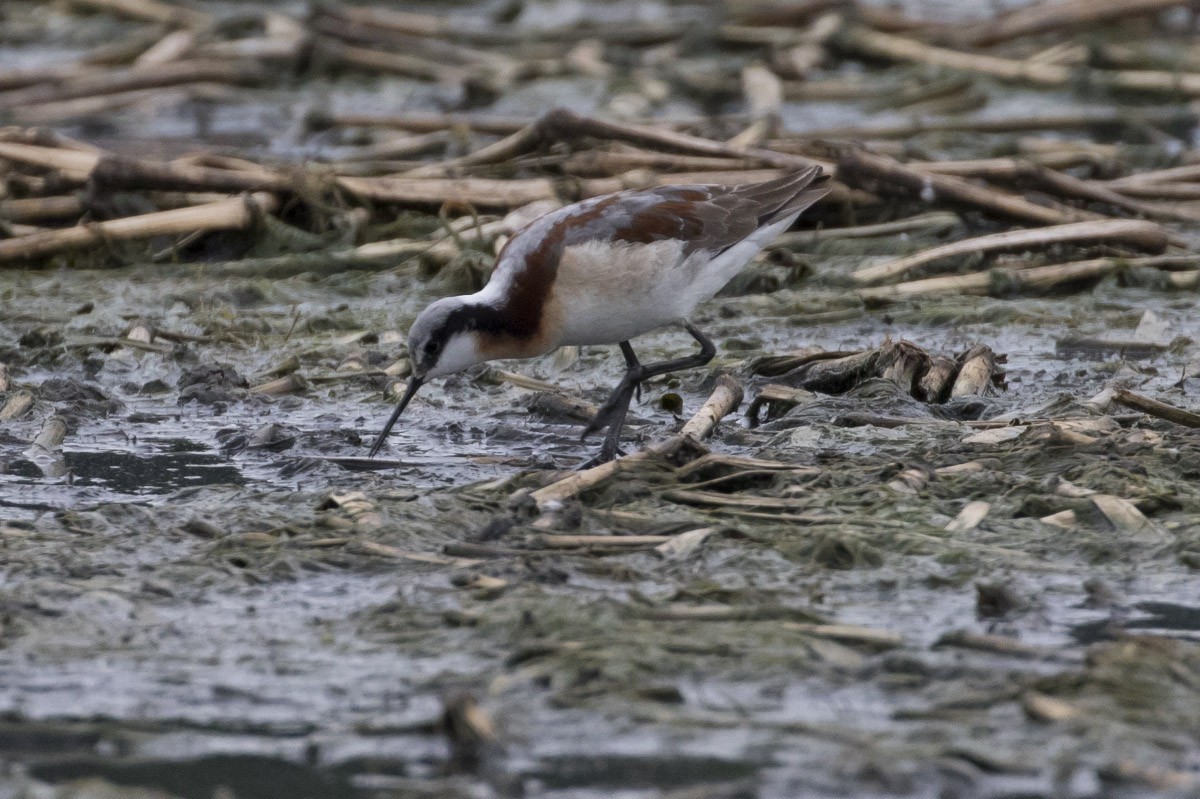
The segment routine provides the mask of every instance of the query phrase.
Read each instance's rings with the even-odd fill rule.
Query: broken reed
[[[363,206],[368,220],[387,221],[392,206],[518,209],[536,202],[560,203],[628,188],[690,182],[752,183],[814,162],[835,173],[835,188],[825,203],[873,213],[897,193],[919,209],[979,210],[999,221],[1032,227],[946,245],[855,272],[865,298],[882,299],[886,293],[871,286],[901,279],[945,257],[1073,244],[1155,252],[1187,241],[1155,222],[1200,222],[1186,201],[1200,196],[1200,171],[1192,165],[1101,180],[1081,178],[1067,171],[1096,165],[1087,149],[1029,150],[1024,158],[910,162],[854,146],[825,146],[816,139],[873,139],[942,131],[1009,132],[1075,129],[1134,122],[1118,109],[1092,109],[1028,118],[922,117],[900,126],[793,134],[771,122],[784,98],[810,95],[880,103],[882,107],[952,109],[944,102],[974,90],[974,73],[1058,88],[1080,75],[1092,84],[1150,93],[1165,91],[1168,82],[1154,70],[1092,69],[1085,72],[1049,61],[1016,57],[1003,49],[1030,36],[1071,36],[1118,19],[1145,17],[1182,4],[1165,0],[1118,0],[1101,7],[1074,0],[1051,8],[1008,12],[991,25],[953,29],[863,7],[848,16],[843,2],[783,14],[737,10],[721,39],[783,54],[746,67],[732,84],[753,111],[732,139],[705,135],[702,119],[691,123],[625,122],[553,110],[532,123],[477,114],[312,115],[311,126],[365,126],[406,131],[406,136],[348,153],[334,164],[297,167],[206,155],[163,161],[118,155],[41,130],[0,130],[0,160],[25,198],[0,200],[0,220],[7,220],[0,261],[27,261],[107,240],[196,234],[251,224],[233,193],[251,192],[256,213],[270,214],[286,203],[321,203],[337,197]],[[308,44],[330,61],[370,72],[400,72],[421,80],[455,82],[492,72],[494,88],[553,73],[613,74],[602,49],[577,48],[566,30],[538,35],[539,59],[530,60],[529,36],[503,25],[461,26],[437,15],[327,4],[306,20],[268,12],[245,34],[196,35],[213,21],[209,16],[162,0],[81,0],[73,5],[167,26],[158,40],[139,35],[66,64],[0,78],[0,107],[17,114],[34,109],[68,111],[72,103],[136,102],[175,87],[226,87],[271,79],[260,66],[272,59],[296,58]],[[1085,283],[1120,270],[1117,257],[904,282],[892,295],[1037,291]],[[846,81],[824,81],[818,92],[805,64],[860,56],[940,66],[957,74],[868,93]],[[89,212],[74,189],[153,192],[160,213],[59,229]],[[331,262],[360,266],[423,253],[424,242],[401,239],[330,252]],[[683,29],[621,31],[602,27],[590,32],[598,42],[643,48],[682,37]],[[921,217],[842,229],[845,236],[887,235],[925,226]],[[463,131],[497,138],[454,157],[435,157]],[[310,267],[309,260],[284,258],[278,263],[246,264],[244,273],[287,274]],[[838,237],[838,227],[784,237],[786,247]],[[1166,126],[1189,115],[1152,111],[1136,124]],[[1186,289],[1200,282],[1194,272],[1168,272],[1167,285]],[[1194,75],[1171,73],[1170,92],[1191,92]],[[457,252],[453,240],[426,246],[443,263]],[[496,178],[495,169],[527,164],[521,177]],[[537,174],[540,165],[560,170],[564,177]],[[565,144],[572,149],[566,157],[550,151]]]

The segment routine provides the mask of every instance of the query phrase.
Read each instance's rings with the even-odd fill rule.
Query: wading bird
[[[642,381],[674,371],[702,366],[715,357],[714,343],[688,320],[697,304],[714,296],[764,247],[829,190],[819,167],[810,167],[762,183],[735,186],[685,185],[626,191],[582,201],[541,216],[514,234],[500,253],[488,284],[475,294],[443,298],[429,305],[411,326],[408,343],[413,372],[403,396],[369,452],[375,457],[408,403],[425,382],[490,360],[536,357],[566,345],[618,344],[628,371],[584,431],[582,439],[606,427],[608,431],[594,463],[609,461],[619,454],[619,439],[630,402]],[[653,364],[640,364],[629,340],[671,323],[681,325],[701,346],[697,354]]]

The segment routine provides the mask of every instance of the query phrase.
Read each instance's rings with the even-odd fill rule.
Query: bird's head
[[[410,328],[408,346],[414,377],[424,380],[454,373],[489,359],[481,352],[478,325],[478,309],[460,297],[449,297],[434,302],[421,313]]]
[[[490,359],[481,349],[481,340],[495,312],[481,306],[468,303],[464,297],[449,297],[434,302],[419,315],[410,329],[408,343],[412,372],[406,390],[381,434],[374,443],[370,451],[371,458],[379,451],[391,430],[410,401],[425,382],[432,378],[449,375]]]

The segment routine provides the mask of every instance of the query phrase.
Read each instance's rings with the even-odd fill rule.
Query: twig
[[[212,17],[208,14],[177,5],[156,0],[69,0],[69,4],[94,10],[105,11],[138,20],[173,25],[185,25],[193,27],[205,27],[212,23]]]
[[[977,344],[957,359],[961,365],[950,391],[950,398],[984,394],[992,385],[997,371],[997,357],[990,347]]]
[[[770,143],[772,147],[781,147],[794,142],[796,138],[805,141],[830,139],[856,141],[879,139],[906,139],[926,134],[959,132],[997,134],[1043,131],[1061,131],[1110,127],[1116,125],[1139,127],[1167,124],[1177,122],[1194,126],[1199,115],[1184,109],[1172,108],[1142,108],[1135,114],[1119,108],[1104,108],[1023,116],[1016,115],[997,118],[979,118],[975,116],[918,117],[893,124],[810,129],[791,134],[793,138],[777,140]]]
[[[772,248],[793,248],[816,242],[824,241],[880,237],[913,232],[919,232],[931,235],[951,229],[961,223],[960,217],[955,212],[930,212],[892,222],[848,227],[823,228],[806,231],[797,231],[780,235],[771,243]]]
[[[1142,186],[1153,184],[1194,181],[1200,179],[1200,164],[1189,164],[1166,169],[1137,173],[1109,181],[1105,185],[1119,191],[1127,187]]]
[[[1200,414],[1173,406],[1132,392],[1125,389],[1117,389],[1113,395],[1113,401],[1135,410],[1191,428],[1200,428]]]
[[[1088,70],[1081,76],[1074,67],[995,57],[934,46],[909,38],[873,31],[854,25],[841,33],[837,42],[848,49],[874,57],[985,74],[1005,80],[1051,87],[1062,87],[1079,80],[1102,88],[1193,96],[1200,95],[1200,74],[1150,70]]]
[[[952,176],[930,174],[905,165],[891,158],[858,150],[850,150],[843,154],[838,165],[837,176],[850,185],[870,189],[870,181],[880,181],[902,187],[908,192],[929,202],[948,201],[961,203],[986,210],[1000,215],[1043,224],[1062,224],[1096,216],[1082,212],[1068,212],[1031,203],[1023,198],[1003,193],[989,187],[980,186]]]
[[[147,238],[155,236],[189,233],[198,230],[224,230],[245,228],[252,224],[256,216],[256,208],[267,214],[277,209],[280,202],[273,194],[258,193],[243,197],[239,197],[201,206],[158,212],[41,233],[0,241],[0,262],[39,257],[108,241]]]
[[[41,84],[0,93],[0,108],[14,109],[27,104],[44,103],[188,83],[202,82],[228,84],[256,83],[267,77],[264,68],[255,62],[210,59],[139,66],[127,69],[84,74],[67,80]]]
[[[621,150],[594,150],[573,154],[561,162],[561,168],[567,174],[585,177],[619,175],[632,170],[641,169],[663,172],[722,171],[745,169],[754,160],[743,158],[682,155],[674,153],[654,152],[629,148]]]
[[[1098,280],[1115,273],[1125,266],[1132,265],[1137,259],[1128,262],[1113,257],[1037,267],[996,269],[964,275],[943,276],[859,290],[859,295],[865,299],[884,301],[909,296],[931,296],[965,294],[980,295],[1002,295],[1026,291],[1034,293],[1048,292],[1057,287]]]
[[[76,195],[41,197],[0,201],[0,219],[21,223],[41,222],[51,220],[78,218],[84,211],[83,201]]]
[[[732,377],[726,375],[721,377],[709,398],[679,433],[664,441],[622,459],[611,461],[571,475],[531,493],[539,510],[546,510],[553,505],[575,496],[603,482],[630,465],[675,452],[687,447],[689,443],[696,449],[698,439],[708,435],[720,419],[734,411],[742,398],[741,384]]]
[[[119,156],[18,143],[0,142],[0,158],[55,169],[81,180],[94,180],[98,185],[124,189],[150,189],[174,191],[219,191],[228,192],[278,190],[290,190],[295,184],[291,178],[254,165],[253,169],[217,169],[180,162],[162,163]]]
[[[729,375],[721,375],[709,398],[690,420],[684,426],[678,435],[702,440],[710,435],[720,420],[737,408],[743,399],[743,389],[741,383]]]
[[[506,136],[517,132],[529,125],[528,119],[476,115],[426,113],[395,114],[329,113],[316,111],[309,114],[307,123],[310,128],[319,129],[330,127],[379,127],[400,130],[412,133],[429,133],[457,129],[492,135]]]
[[[611,548],[615,549],[642,548],[657,546],[670,541],[672,537],[664,535],[538,535],[531,542],[534,546],[550,548]]]
[[[780,172],[775,169],[725,172],[671,173],[660,175],[641,175],[636,182],[628,182],[620,178],[600,178],[571,182],[540,178],[506,180],[483,178],[435,178],[385,177],[369,178],[339,177],[337,183],[351,193],[374,200],[419,205],[438,205],[451,202],[483,208],[516,208],[541,200],[570,200],[603,195],[630,188],[683,184],[742,184],[759,182],[779,176]]]
[[[969,29],[961,39],[972,46],[989,46],[1027,36],[1068,28],[1077,29],[1115,20],[1124,21],[1136,16],[1156,13],[1171,8],[1188,5],[1187,0],[1109,0],[1103,3],[1092,0],[1069,0],[1065,2],[1032,5],[1016,9],[984,24]]]
[[[1040,184],[1056,192],[1110,205],[1152,218],[1193,223],[1200,222],[1200,213],[1176,205],[1164,206],[1129,198],[1101,183],[1082,180],[1073,176],[1033,164],[1021,164],[1017,176]],[[1182,246],[1186,246],[1186,242],[1180,242]]]
[[[624,141],[637,146],[705,156],[753,158],[769,166],[792,169],[805,166],[820,165],[831,171],[831,165],[813,159],[753,148],[741,149],[707,139],[673,131],[604,120],[579,115],[565,109],[557,109],[544,116],[538,123],[543,135],[551,140],[574,140],[586,137],[612,141]]]
[[[851,275],[858,285],[877,284],[900,277],[919,267],[945,258],[967,254],[1019,249],[1052,244],[1071,242],[1117,241],[1154,252],[1160,252],[1166,248],[1168,241],[1166,231],[1156,223],[1146,221],[1109,219],[1083,222],[1029,230],[1018,230],[967,239],[936,247],[908,256],[857,270]]]
[[[467,155],[445,161],[440,163],[424,165],[406,172],[404,177],[440,177],[448,174],[453,170],[479,165],[511,160],[534,149],[542,139],[536,125],[532,125]]]

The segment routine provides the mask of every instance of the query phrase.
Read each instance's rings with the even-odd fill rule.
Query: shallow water
[[[520,491],[590,456],[577,420],[529,411],[530,394],[479,370],[423,389],[376,463],[362,457],[390,410],[382,378],[339,368],[351,358],[380,370],[401,355],[403,334],[420,307],[449,289],[406,264],[387,271],[235,279],[168,264],[95,271],[82,259],[40,271],[0,270],[0,359],[39,399],[30,413],[0,426],[0,796],[40,790],[106,795],[89,777],[186,796],[461,797],[1107,797],[1173,793],[1168,775],[1200,775],[1200,471],[1199,434],[1135,416],[1079,447],[1027,439],[974,445],[965,422],[887,428],[838,424],[845,413],[929,413],[887,392],[828,399],[757,429],[735,414],[709,443],[713,452],[768,457],[820,468],[819,476],[773,476],[754,492],[797,500],[802,521],[739,516],[670,501],[679,481],[658,469],[636,470],[591,495],[558,526],[585,534],[660,533],[716,526],[721,530],[688,556],[547,550],[519,506]],[[642,447],[678,429],[665,395],[680,394],[686,418],[706,399],[713,373],[730,369],[755,390],[750,360],[809,346],[852,351],[900,338],[948,355],[982,342],[1007,356],[1007,390],[987,398],[983,416],[1020,420],[1090,416],[1082,403],[1114,383],[1195,408],[1200,318],[1195,296],[1106,283],[1065,297],[924,299],[864,310],[846,276],[865,261],[934,245],[933,238],[907,237],[798,248],[812,274],[784,290],[713,299],[696,317],[721,350],[714,367],[650,383],[633,413],[626,446]],[[62,130],[116,149],[227,143],[293,161],[335,151],[348,142],[300,124],[312,105],[373,112],[434,110],[449,99],[445,87],[371,78],[311,81],[304,90],[247,90],[216,110],[173,101],[117,111],[97,123]],[[615,349],[499,366],[552,382],[569,395],[601,403],[622,369]],[[1115,529],[1090,516],[1068,531],[1037,520],[1068,507],[1056,478],[1135,501],[1151,520],[1143,530]],[[498,100],[493,113],[534,113],[553,103],[593,112],[607,99],[589,81],[545,79]],[[468,764],[439,727],[445,703],[466,692],[496,721],[497,740]],[[113,23],[96,18],[23,47],[0,48],[0,66],[32,66],[82,51]],[[789,104],[783,122],[794,129],[903,120],[851,104]],[[1158,315],[1168,344],[1139,359],[1117,347],[1071,345],[1066,338],[1130,340],[1147,309]],[[1075,98],[991,87],[987,115],[1054,108]],[[255,386],[294,355],[309,388],[289,396],[248,395],[233,373]],[[932,470],[973,460],[988,462],[980,473],[937,477],[912,494],[887,487],[903,469]],[[801,621],[811,616],[901,636],[886,646],[816,633]],[[983,154],[1012,143],[1001,138],[945,137],[918,143],[936,153]],[[61,458],[30,452],[30,443],[53,414],[69,426]],[[646,361],[684,351],[687,337],[667,330],[636,342]],[[119,343],[136,321],[179,336],[152,352]],[[980,527],[952,534],[944,526],[972,499],[993,505]],[[750,619],[704,622],[668,613],[701,605],[746,612]],[[1039,695],[1054,698],[1076,713],[1053,723],[1028,707]],[[473,560],[452,554],[464,545],[535,550]],[[977,586],[999,585],[1008,608],[991,616]],[[191,400],[199,367],[226,375]],[[968,6],[915,1],[940,15]],[[670,113],[700,114],[693,101],[680,98]]]
[[[37,722],[47,731],[7,751],[44,782],[88,775],[195,796],[225,783],[239,796],[276,796],[265,785],[320,785],[319,796],[371,796],[429,785],[507,795],[521,784],[529,795],[582,797],[619,789],[637,797],[708,782],[751,783],[757,796],[932,795],[959,779],[990,795],[1049,791],[1066,730],[1031,726],[1010,705],[1021,684],[1086,670],[1084,648],[1109,646],[1120,629],[1194,642],[1198,584],[1170,553],[1194,524],[1192,493],[1179,494],[1184,509],[1155,514],[1153,531],[1111,540],[1121,557],[1097,554],[1095,533],[1051,542],[1032,520],[1008,517],[1021,497],[998,498],[976,484],[965,495],[1000,503],[977,542],[1030,553],[1041,565],[975,554],[886,548],[893,519],[932,535],[955,512],[957,488],[881,505],[869,471],[918,458],[940,466],[937,443],[919,430],[813,426],[781,451],[845,471],[858,496],[810,490],[814,507],[841,508],[848,521],[819,535],[860,536],[883,560],[876,568],[827,569],[803,554],[805,530],[733,521],[750,540],[725,539],[679,565],[643,554],[595,557],[567,554],[470,566],[511,583],[499,598],[476,598],[450,581],[463,567],[414,564],[311,543],[349,535],[435,556],[444,544],[473,538],[503,509],[487,493],[474,500],[456,487],[535,466],[568,466],[589,452],[575,440],[578,423],[532,417],[516,403],[528,392],[462,377],[428,389],[385,450],[399,464],[363,471],[359,457],[389,410],[369,382],[314,383],[304,396],[179,405],[176,381],[194,363],[213,359],[251,376],[297,353],[306,371],[324,370],[351,352],[338,308],[352,304],[354,326],[380,333],[402,327],[425,297],[402,294],[391,276],[276,281],[252,312],[208,302],[189,310],[170,299],[169,292],[214,297],[227,288],[192,279],[128,271],[63,275],[5,272],[5,291],[30,297],[21,318],[68,318],[62,336],[120,333],[114,322],[127,312],[213,340],[187,346],[186,356],[119,350],[105,354],[102,368],[72,351],[17,378],[32,387],[52,376],[82,381],[120,405],[105,416],[53,402],[8,427],[2,492],[9,558],[0,587],[10,615],[0,656],[0,706],[20,731]],[[1008,355],[1008,388],[989,412],[1033,415],[1061,395],[1089,398],[1120,369],[1137,370],[1147,392],[1173,384],[1195,355],[1191,344],[1140,362],[1057,354],[1054,340],[1064,334],[1128,336],[1142,308],[1153,305],[1175,334],[1197,329],[1193,305],[1111,285],[1069,299],[957,300],[866,313],[850,322],[812,327],[778,309],[835,297],[834,263],[825,260],[807,290],[712,301],[698,319],[723,345],[725,368],[765,350],[871,347],[890,335],[950,353],[982,340]],[[741,626],[638,623],[628,612],[639,603],[724,594],[736,601],[799,603],[837,621],[901,633],[905,645],[883,653],[806,637],[763,621]],[[504,745],[475,776],[445,774],[448,750],[435,731],[443,695],[463,687],[473,689],[502,725]],[[516,367],[598,401],[619,372],[619,356],[597,348],[565,368],[548,358]],[[72,477],[39,478],[20,456],[51,407],[71,420],[64,459]],[[1010,636],[1046,654],[1010,657],[935,646],[947,632],[960,629]],[[974,582],[1000,578],[1033,603],[1029,609],[996,621],[976,616]],[[383,515],[381,527],[363,528],[319,507],[324,494],[364,490]],[[636,409],[632,440],[650,441],[671,431],[675,417],[654,405],[668,387],[658,383]],[[732,419],[712,445],[717,452],[755,453],[782,434],[744,429]],[[981,746],[1001,764],[964,766],[954,730],[989,717]],[[704,523],[704,513],[643,497],[630,510],[652,520]],[[231,343],[207,325],[255,317],[271,328],[249,343]],[[573,639],[584,649],[513,663],[514,651]],[[706,395],[701,373],[674,384],[689,413]],[[274,447],[233,449],[270,423],[286,432]],[[584,532],[644,529],[585,510]],[[1116,603],[1091,607],[1082,583],[1091,577],[1111,586]],[[666,331],[638,346],[651,356],[679,348],[681,336]],[[1107,748],[1069,767],[1086,786]],[[65,316],[87,296],[100,318]],[[34,323],[0,319],[17,337]],[[1175,765],[1195,762],[1197,750],[1184,746]],[[153,380],[169,387],[155,396],[138,393]],[[185,533],[194,518],[213,526]],[[1162,431],[1187,447],[1187,434]]]

